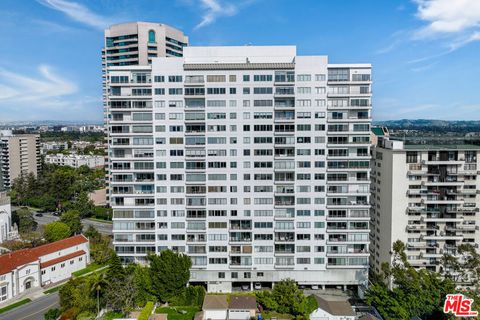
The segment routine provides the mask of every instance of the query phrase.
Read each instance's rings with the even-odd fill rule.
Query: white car
[[[247,291],[250,290],[250,286],[248,285],[242,285],[241,287],[243,291]]]
[[[254,289],[257,290],[261,290],[262,287],[260,283],[255,283],[254,285]]]
[[[311,288],[313,290],[318,290],[319,288],[319,286],[317,285],[312,285]]]

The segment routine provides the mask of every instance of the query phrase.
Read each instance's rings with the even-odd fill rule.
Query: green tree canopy
[[[150,276],[151,278],[153,291],[158,300],[165,302],[168,302],[176,296],[182,295],[189,280],[191,263],[190,257],[186,255],[168,250],[164,250],[158,255],[149,255],[148,258],[150,262]]]
[[[70,236],[71,232],[69,226],[62,222],[56,221],[45,225],[44,228],[44,237],[48,242],[52,242],[64,239]]]
[[[61,216],[60,221],[64,223],[69,226],[71,233],[71,235],[80,234],[82,233],[83,226],[81,222],[80,215],[79,211],[75,210],[71,210],[64,212]]]

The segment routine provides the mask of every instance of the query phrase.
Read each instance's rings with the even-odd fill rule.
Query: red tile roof
[[[5,254],[0,256],[0,275],[7,273],[20,266],[33,262],[37,261],[42,256],[62,250],[68,248],[81,244],[88,242],[88,240],[85,236],[81,235],[75,236],[58,241],[33,248],[24,249]]]
[[[79,250],[79,251],[74,252],[57,258],[47,261],[44,262],[40,265],[42,269],[56,264],[64,261],[69,260],[76,257],[85,255],[87,253],[83,250]]]

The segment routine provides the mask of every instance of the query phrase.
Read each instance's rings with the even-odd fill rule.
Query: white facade
[[[367,64],[328,64],[327,56],[297,56],[295,46],[244,47],[185,47],[184,58],[154,58],[151,66],[110,67],[109,71],[107,103],[109,147],[109,198],[114,211],[114,244],[117,252],[124,261],[145,261],[146,252],[158,252],[166,248],[189,254],[193,263],[191,281],[207,283],[210,291],[230,291],[234,285],[259,282],[266,286],[285,278],[292,278],[303,285],[362,285],[366,283],[369,251],[370,117],[371,105],[371,66]]]
[[[479,214],[480,200],[478,194],[480,188],[478,176],[480,146],[471,145],[407,144],[387,138],[380,138],[379,143],[373,151],[372,190],[372,230],[371,265],[378,273],[383,262],[392,262],[392,244],[399,239],[406,244],[407,258],[412,266],[440,272],[440,260],[444,254],[456,255],[456,249],[460,244],[469,243],[477,248],[480,241]]]
[[[67,155],[61,154],[50,154],[45,156],[45,162],[47,163],[54,164],[62,166],[69,166],[73,167],[78,168],[83,165],[85,165],[91,168],[103,167],[105,162],[105,156],[89,155],[85,155],[71,154]]]
[[[5,303],[9,300],[23,293],[32,288],[43,286],[62,281],[70,278],[73,272],[80,270],[86,267],[90,260],[89,241],[83,235],[79,235],[52,243],[30,249],[25,249],[5,254],[0,256],[0,304]]]
[[[11,210],[10,197],[7,196],[6,192],[0,192],[0,244],[4,241],[9,240],[12,230],[11,215]]]

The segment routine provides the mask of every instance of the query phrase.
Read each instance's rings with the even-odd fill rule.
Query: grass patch
[[[73,276],[78,277],[101,268],[105,266],[106,265],[101,265],[94,262],[90,264],[85,268],[72,273]]]
[[[17,302],[7,306],[0,309],[0,314],[4,313],[5,312],[9,311],[15,308],[25,304],[31,302],[31,299],[27,298],[22,300],[21,300]]]
[[[295,318],[291,315],[289,314],[282,314],[277,312],[271,311],[263,311],[262,314],[263,319],[270,320],[273,316],[273,318],[282,319],[291,319]]]
[[[104,320],[111,320],[119,318],[123,318],[126,316],[123,314],[118,312],[110,311],[103,315],[101,319]]]
[[[42,293],[46,294],[49,294],[57,292],[64,286],[62,285],[58,285],[60,286],[57,286],[53,288],[47,290]]]
[[[103,223],[113,224],[114,223],[110,220],[106,220],[93,217],[90,217],[86,219],[90,220]]]
[[[194,306],[180,306],[178,307],[158,307],[155,311],[155,313],[164,313],[168,315],[168,319],[171,320],[190,320],[194,319],[195,313],[201,310],[199,309],[201,308]],[[178,311],[186,311],[186,313],[184,314]]]

